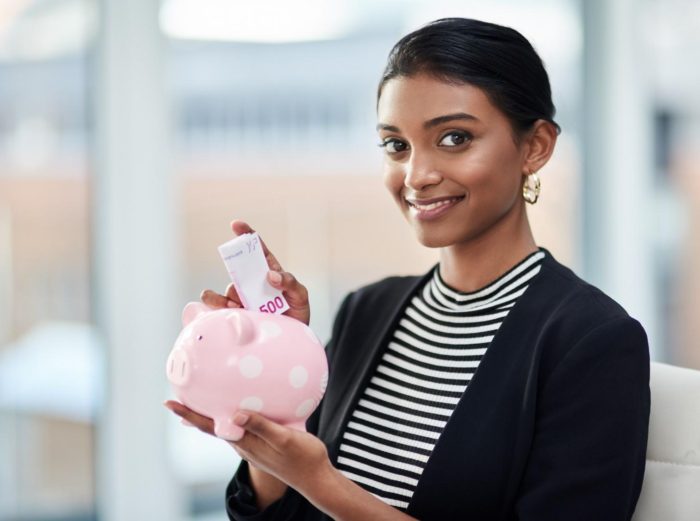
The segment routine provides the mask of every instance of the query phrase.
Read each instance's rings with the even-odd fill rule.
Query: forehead
[[[493,105],[483,90],[470,84],[453,84],[425,75],[419,75],[411,77],[397,77],[388,81],[383,87],[377,108],[378,122],[400,127],[415,124],[421,124],[425,121],[441,115],[463,112],[473,115],[483,122],[487,122],[495,118],[505,120],[505,116]]]

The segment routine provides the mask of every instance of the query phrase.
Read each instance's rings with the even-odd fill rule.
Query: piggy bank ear
[[[253,341],[255,336],[255,325],[251,319],[243,312],[239,310],[235,310],[228,314],[226,318],[228,322],[233,328],[236,334],[238,344],[241,345],[247,344]]]
[[[211,311],[211,308],[200,302],[189,302],[185,307],[182,314],[182,318],[183,326],[187,325],[191,322],[199,315],[204,312]]]

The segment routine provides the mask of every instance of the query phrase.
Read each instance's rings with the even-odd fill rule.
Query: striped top
[[[440,274],[439,265],[434,268],[433,276],[413,296],[395,330],[372,377],[352,414],[342,438],[336,467],[346,476],[382,500],[402,511],[406,510],[427,461],[444,427],[469,383],[490,343],[509,311],[540,269],[545,253],[539,248],[492,282],[474,292],[461,292],[447,285]]]

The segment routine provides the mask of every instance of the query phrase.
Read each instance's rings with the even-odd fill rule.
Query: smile
[[[420,205],[415,203],[407,202],[411,210],[411,214],[421,220],[430,220],[441,216],[463,199],[464,199],[464,196],[449,199],[426,205]]]

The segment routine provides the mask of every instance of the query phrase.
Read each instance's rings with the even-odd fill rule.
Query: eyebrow
[[[475,116],[465,113],[455,113],[436,117],[425,122],[423,126],[426,130],[441,124],[444,123],[457,120],[480,121]],[[377,130],[385,130],[395,132],[400,132],[399,128],[395,126],[382,123],[379,123],[376,127]]]

